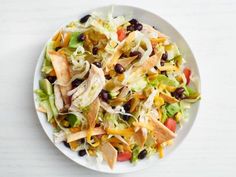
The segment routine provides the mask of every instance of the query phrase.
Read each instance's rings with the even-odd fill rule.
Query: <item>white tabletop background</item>
[[[236,0],[157,0],[153,1],[143,0],[136,1],[120,0],[113,1],[87,0],[41,0],[35,1],[19,0],[0,0],[0,177],[36,177],[40,176],[47,177],[88,177],[93,176],[108,177],[109,175],[91,171],[76,164],[60,153],[49,140],[40,125],[35,113],[32,95],[32,84],[34,69],[39,55],[44,44],[52,33],[65,22],[76,17],[82,11],[108,4],[129,4],[149,10],[159,15],[176,27],[189,43],[197,59],[202,79],[202,97],[200,109],[196,122],[186,139],[174,153],[157,166],[152,166],[148,169],[130,174],[117,175],[121,177],[142,176],[179,177],[218,177],[222,176],[231,177],[236,176],[236,73]]]

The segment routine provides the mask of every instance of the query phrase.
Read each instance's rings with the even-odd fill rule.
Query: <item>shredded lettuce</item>
[[[58,113],[58,111],[55,105],[55,98],[53,93],[53,89],[51,83],[46,79],[41,79],[39,82],[40,89],[35,90],[35,93],[38,97],[40,107],[41,106],[45,109],[47,113],[47,118],[50,122],[53,117],[57,117]]]
[[[144,76],[142,77],[141,77],[135,81],[131,83],[130,82],[129,88],[130,86],[131,90],[137,92],[143,90],[147,85],[147,80],[145,76]]]
[[[177,87],[179,85],[178,81],[177,81],[173,79],[171,79],[164,75],[161,74],[159,75],[153,80],[149,82],[152,86],[157,86],[159,84],[164,84],[164,85]]]
[[[53,68],[50,57],[48,52],[51,50],[54,50],[55,46],[55,42],[53,41],[49,41],[51,42],[48,42],[46,47],[44,60],[43,63],[42,67],[41,72],[45,74],[49,74],[53,69]]]
[[[174,59],[175,57],[180,55],[179,49],[178,48],[176,44],[173,43],[165,46],[165,50],[167,51],[168,57],[167,59],[170,60]]]
[[[48,99],[48,95],[45,93],[44,92],[44,91],[40,89],[36,89],[34,92],[38,97],[40,101],[43,101]]]
[[[174,104],[170,104],[165,107],[167,111],[167,116],[169,117],[173,117],[176,113],[180,111],[181,109],[178,103],[172,103]]]
[[[166,105],[163,105],[161,108],[162,115],[161,120],[162,124],[163,123],[167,120],[168,117],[167,114]]]
[[[131,163],[136,163],[138,160],[138,156],[140,151],[140,147],[136,145],[135,145],[133,149],[132,148],[132,152]]]

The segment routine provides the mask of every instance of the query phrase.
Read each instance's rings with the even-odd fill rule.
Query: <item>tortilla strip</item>
[[[89,111],[87,115],[88,127],[89,128],[87,134],[87,141],[90,142],[93,129],[94,129],[96,123],[96,119],[99,111],[100,105],[100,101],[98,97],[90,104],[89,109]]]
[[[88,115],[87,113],[87,117],[89,128],[94,128],[95,126],[96,120],[100,106],[100,103],[99,98],[96,98],[90,105]]]
[[[88,130],[82,130],[82,131],[75,133],[67,135],[67,141],[68,143],[79,139],[85,138],[87,135]],[[91,134],[92,136],[104,134],[106,133],[101,127],[97,127],[95,128],[94,128]]]
[[[64,103],[66,104],[64,105],[69,105],[70,103],[70,99],[67,95],[67,92],[71,90],[72,87],[71,84],[68,84],[71,78],[69,66],[68,62],[65,56],[64,56],[59,53],[54,51],[50,51],[49,53],[52,63],[54,69],[56,73],[57,79],[60,84],[60,89]]]
[[[60,111],[64,108],[62,107],[64,107],[63,100],[61,96],[61,94],[60,89],[58,85],[54,85],[54,89],[55,101],[55,105],[59,112]]]
[[[110,62],[107,64],[107,69],[108,69],[107,73],[110,69],[110,67],[111,69],[113,65],[115,65],[122,54],[122,50],[121,50],[124,44],[127,43],[131,43],[135,38],[135,31],[130,33],[129,34],[121,44],[117,46],[113,55]]]
[[[175,103],[179,101],[180,100],[178,100],[175,98],[164,93],[160,93],[159,96],[163,98],[165,102],[169,103],[172,104],[170,103]]]
[[[129,92],[129,89],[126,85],[125,87],[123,87],[120,93],[117,98],[121,98],[126,97]]]
[[[152,116],[148,117],[150,118],[149,120],[152,125],[153,123],[153,129],[154,127],[153,133],[154,131],[154,137],[156,140],[157,144],[162,144],[162,143],[170,140],[176,137],[176,134],[174,133],[170,130],[164,125],[154,117],[150,117]]]
[[[131,63],[137,58],[137,56],[133,56],[133,57],[124,58],[119,60],[118,63],[120,64],[126,69],[129,65]]]
[[[157,61],[160,61],[162,54],[161,52],[157,52],[156,54],[150,57],[146,60],[144,61],[143,65],[140,66],[137,70],[141,70],[142,73],[146,73],[147,72],[152,68],[159,62]],[[136,71],[138,72],[140,71]]]
[[[119,135],[114,135],[114,137],[115,137],[124,144],[128,146],[129,146],[129,143],[123,138]]]
[[[163,66],[158,67],[159,70],[162,71],[176,71],[179,69],[174,65],[173,65],[170,63],[165,63],[165,65]]]
[[[105,142],[101,145],[100,149],[102,153],[103,157],[107,162],[110,168],[113,169],[114,166],[117,160],[117,151],[109,142]]]
[[[70,41],[70,36],[72,35],[68,32],[64,32],[62,38],[63,36],[62,40],[63,38],[62,43],[63,48],[64,47],[67,47]]]
[[[143,147],[146,141],[146,137],[144,133],[141,128],[136,132],[135,131],[134,138],[134,139],[139,146],[142,147]]]

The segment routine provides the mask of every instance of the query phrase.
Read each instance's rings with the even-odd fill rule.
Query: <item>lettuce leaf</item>
[[[172,103],[174,104],[170,104],[166,106],[167,114],[168,117],[172,117],[178,112],[181,110],[179,104],[177,103]]]
[[[53,68],[49,54],[50,49],[51,50],[54,50],[55,46],[55,42],[53,41],[49,41],[51,42],[48,42],[46,47],[44,59],[42,67],[41,72],[45,74],[49,74],[53,69]]]
[[[38,96],[38,97],[40,101],[43,101],[48,99],[48,95],[44,93],[41,89],[38,89],[33,92]]]
[[[73,32],[71,36],[71,38],[69,44],[69,48],[75,48],[75,49],[82,43],[77,40],[77,39],[80,34],[79,32]]]
[[[178,81],[174,80],[171,79],[164,75],[160,75],[162,74],[159,75],[153,80],[149,82],[152,86],[157,86],[159,84],[164,84],[164,85],[177,87],[179,85]]]
[[[39,82],[40,89],[35,90],[34,92],[37,96],[39,100],[39,105],[43,107],[46,111],[47,113],[47,118],[50,122],[53,117],[57,117],[58,113],[58,111],[55,105],[55,98],[53,93],[53,89],[51,83],[46,79],[41,79]]]
[[[164,123],[168,117],[167,114],[166,105],[163,105],[161,108],[162,115],[161,120],[162,123]]]
[[[180,55],[179,49],[178,48],[176,44],[170,44],[165,46],[165,50],[167,51],[168,57],[167,59],[170,60],[174,59],[175,57]]]
[[[46,110],[47,114],[47,119],[49,123],[52,119],[53,117],[53,112],[50,106],[50,104],[48,100],[43,100],[45,101],[42,101],[39,103],[40,105],[41,106]]]
[[[76,115],[72,114],[68,114],[67,117],[67,118],[69,122],[71,127],[74,127],[80,125],[81,123],[80,119],[78,119]]]
[[[147,86],[147,81],[146,77],[140,77],[139,79],[134,82],[133,82],[128,86],[132,89],[131,90],[136,92],[141,91]]]
[[[140,147],[136,145],[136,147],[135,145],[133,149],[132,150],[132,156],[130,161],[132,162],[130,163],[136,163],[138,161],[138,157],[140,149]]]

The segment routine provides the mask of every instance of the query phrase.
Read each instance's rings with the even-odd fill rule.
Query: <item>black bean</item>
[[[125,71],[124,67],[120,64],[118,64],[120,63],[116,64],[114,68],[117,73],[121,74]]]
[[[181,94],[186,90],[182,87],[177,88],[175,91],[177,94]]]
[[[135,24],[134,25],[138,23],[137,19],[132,19],[128,22],[131,24]]]
[[[83,143],[81,144],[85,143],[85,139],[83,137],[81,140],[80,138],[80,143]]]
[[[84,23],[88,21],[87,20],[92,16],[88,14],[89,15],[86,15],[80,19],[80,23]]]
[[[129,121],[130,117],[129,115],[123,115],[122,118],[124,121]]]
[[[147,150],[145,149],[141,151],[138,156],[138,159],[144,159],[145,158],[147,154]]]
[[[150,55],[150,57],[154,55],[155,55],[155,51],[153,49],[152,52]]]
[[[81,149],[83,150],[81,150],[80,149],[78,153],[80,157],[81,155],[81,157],[87,154],[85,149]]]
[[[155,26],[152,27],[156,30],[157,30],[159,29]]]
[[[164,54],[163,52],[161,59],[165,61],[166,61],[168,57],[168,53],[166,51]]]
[[[97,47],[93,47],[92,52],[93,55],[97,55],[98,51],[98,48]]]
[[[161,71],[161,74],[167,76],[167,72],[165,71]]]
[[[130,52],[130,57],[137,56],[136,60],[137,59],[141,59],[142,55],[141,52],[137,51],[132,51],[134,52]]]
[[[79,36],[78,34],[77,41],[80,42],[84,41],[86,37],[85,36],[82,32]]]
[[[84,80],[78,79],[74,79],[76,80],[72,81],[72,87],[75,88],[79,86],[83,81]]]
[[[161,60],[160,65],[163,66],[164,66],[165,62],[164,60]]]
[[[172,91],[172,96],[175,97],[175,98],[181,100],[179,99],[184,99],[185,95],[184,97],[184,93],[185,89],[182,87],[177,88],[173,93]]]
[[[101,62],[93,62],[93,64],[99,68],[103,67],[102,66]]]
[[[62,47],[59,46],[55,48],[55,51],[57,51],[61,49]]]
[[[54,83],[56,81],[57,77],[55,76],[47,76],[47,78],[50,83]]]
[[[131,31],[129,32],[135,31],[135,26],[134,25],[131,25],[127,26],[127,31]]]
[[[141,31],[143,29],[143,25],[139,23],[135,25],[135,30]]]
[[[127,55],[123,53],[122,54],[120,57],[121,58],[127,58]]]
[[[68,144],[66,141],[63,141],[63,144],[68,148],[70,148],[69,142]]]
[[[112,79],[110,78],[112,77],[108,74],[104,76],[106,77],[105,78],[108,80]]]
[[[130,111],[131,105],[131,100],[129,101],[128,102],[123,105],[125,106],[123,106],[125,111],[128,112]]]
[[[102,90],[100,94],[101,97],[103,101],[107,102],[109,99],[109,94],[106,90]]]

